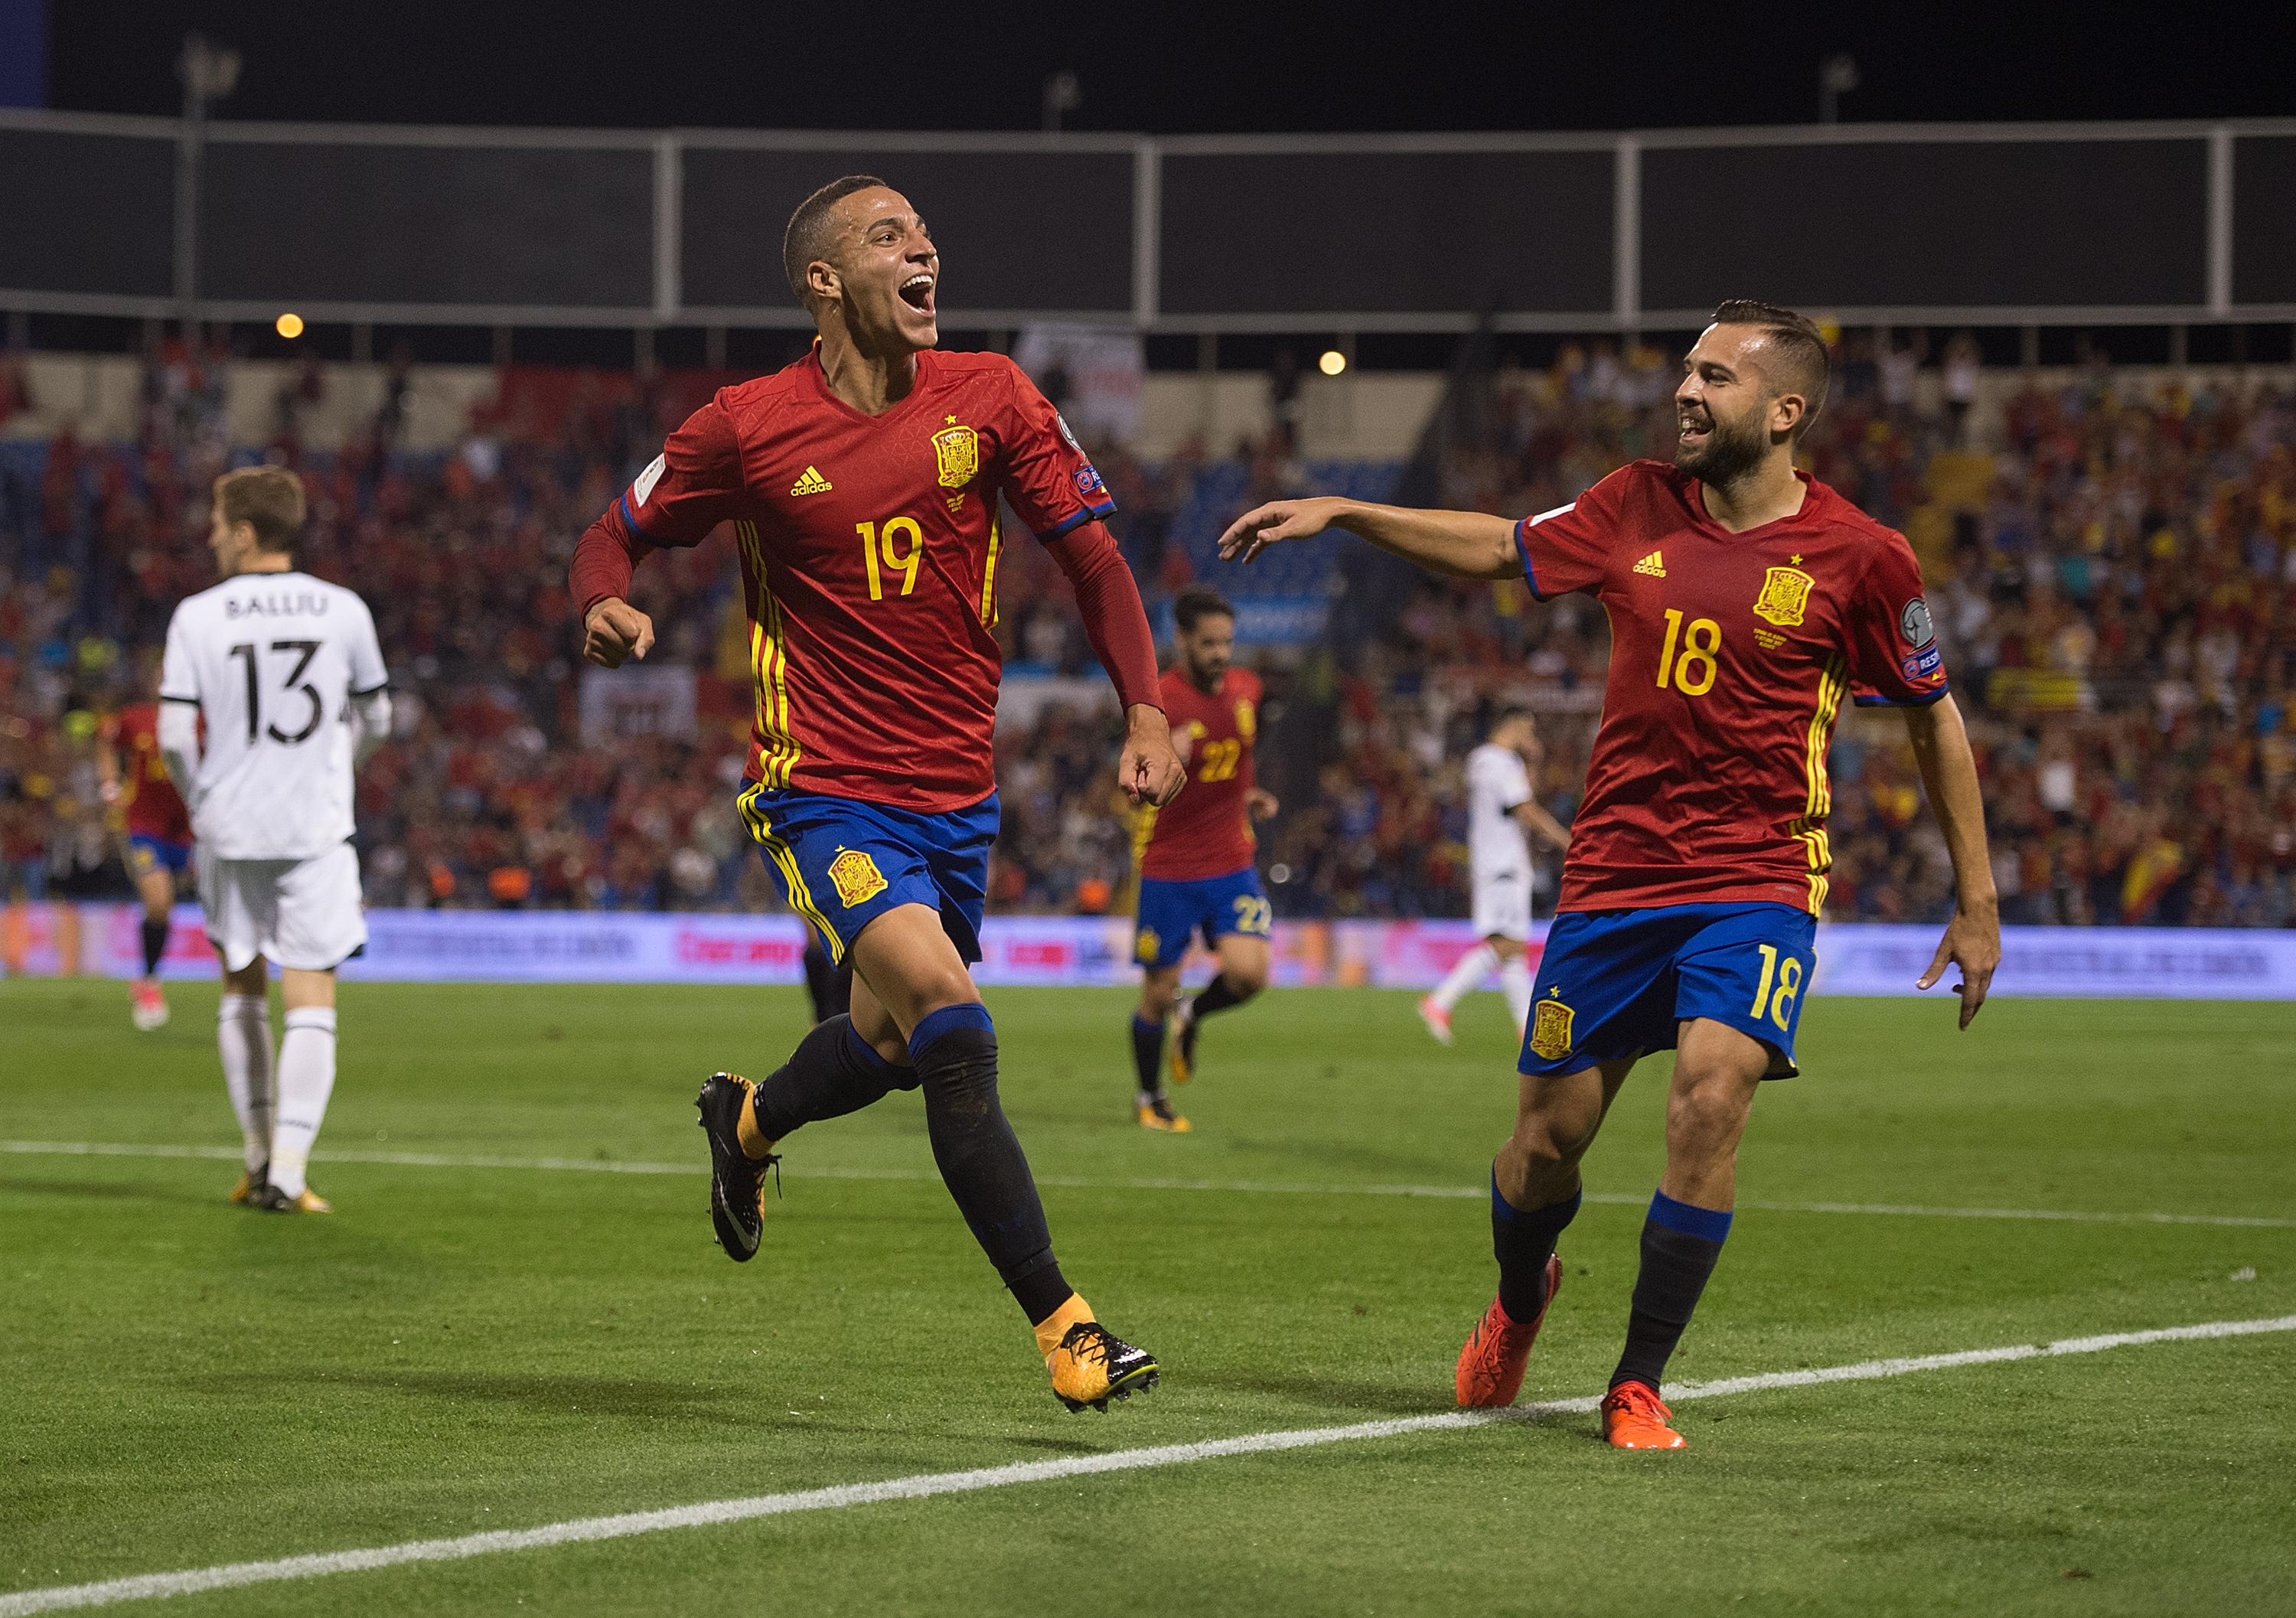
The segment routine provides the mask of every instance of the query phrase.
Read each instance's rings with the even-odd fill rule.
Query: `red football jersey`
[[[1796,515],[1738,534],[1707,517],[1697,480],[1666,463],[1641,460],[1608,476],[1570,505],[1524,520],[1516,530],[1530,584],[1541,600],[1574,590],[1595,595],[1610,617],[1612,644],[1603,715],[1565,866],[1559,910],[1592,911],[1704,902],[1782,902],[1820,912],[1832,865],[1824,824],[1831,806],[1825,754],[1844,694],[1863,703],[1930,704],[1948,691],[1915,559],[1906,540],[1806,474],[1804,505]]]
[[[615,539],[692,546],[727,519],[736,525],[749,614],[755,704],[748,779],[932,814],[976,803],[994,790],[992,741],[1002,659],[995,635],[1001,496],[1047,545],[1115,509],[1099,476],[1048,402],[1010,359],[996,354],[919,353],[916,382],[906,398],[874,418],[851,408],[830,390],[815,351],[780,373],[723,390],[670,437],[660,456],[600,522]]]
[[[141,703],[128,706],[103,721],[100,731],[119,752],[123,812],[127,833],[187,845],[194,839],[188,812],[169,776],[160,750],[157,735],[157,704]]]
[[[1203,693],[1177,667],[1164,673],[1160,684],[1161,701],[1176,743],[1185,732],[1191,739],[1185,790],[1166,808],[1143,811],[1138,863],[1142,875],[1162,880],[1192,880],[1230,874],[1252,865],[1257,846],[1245,800],[1254,783],[1253,752],[1263,685],[1256,672],[1232,667],[1225,672],[1216,693]]]

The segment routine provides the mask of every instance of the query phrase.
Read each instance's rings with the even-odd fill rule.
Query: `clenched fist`
[[[642,661],[654,644],[655,637],[649,616],[620,598],[612,596],[598,603],[586,617],[584,654],[586,660],[607,669],[618,668],[633,656]]]

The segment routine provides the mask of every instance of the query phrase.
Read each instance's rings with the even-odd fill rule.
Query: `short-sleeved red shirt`
[[[1176,742],[1184,733],[1191,738],[1185,786],[1177,798],[1161,809],[1144,810],[1139,865],[1142,875],[1160,880],[1187,881],[1230,874],[1252,865],[1257,846],[1245,801],[1255,779],[1253,756],[1263,686],[1256,672],[1233,667],[1225,671],[1217,691],[1205,694],[1177,668],[1165,672],[1160,682],[1161,701]]]
[[[1826,753],[1841,699],[1925,706],[1948,692],[1915,558],[1906,540],[1807,475],[1804,505],[1795,515],[1738,534],[1707,517],[1698,480],[1666,463],[1641,460],[1606,477],[1571,505],[1523,520],[1516,530],[1530,585],[1541,600],[1576,590],[1595,595],[1610,617],[1612,645],[1603,715],[1566,861],[1559,910],[1595,911],[1705,902],[1776,902],[1821,911],[1830,867]]]
[[[147,836],[171,842],[189,844],[193,837],[188,812],[169,776],[157,742],[157,704],[143,703],[127,706],[102,722],[101,732],[119,752],[125,824],[130,836]]]
[[[1004,355],[922,352],[911,394],[878,417],[852,409],[826,386],[816,349],[782,372],[722,390],[670,437],[663,452],[601,521],[604,528],[660,546],[694,546],[725,521],[735,523],[750,616],[754,708],[749,779],[933,814],[977,803],[994,790],[992,741],[1002,659],[995,635],[1001,498],[1046,543],[1115,510],[1100,477],[1049,403]]]

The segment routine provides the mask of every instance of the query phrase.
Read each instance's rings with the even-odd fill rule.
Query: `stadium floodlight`
[[[275,329],[283,339],[292,340],[300,336],[305,329],[305,323],[299,315],[291,311],[283,313],[275,319]]]
[[[1043,88],[1043,128],[1046,135],[1056,135],[1062,132],[1063,115],[1081,106],[1082,96],[1079,78],[1072,70],[1063,69],[1046,77]]]
[[[177,142],[174,288],[186,336],[197,341],[199,314],[198,300],[199,210],[205,126],[209,103],[227,97],[235,87],[242,60],[238,51],[217,45],[196,31],[187,34],[176,69],[184,87],[184,114]]]
[[[215,45],[195,31],[187,36],[176,69],[185,88],[187,116],[191,115],[190,103],[195,99],[201,103],[227,98],[234,90],[242,61],[240,52]]]
[[[1318,358],[1318,369],[1326,376],[1337,377],[1346,370],[1348,362],[1346,355],[1339,349],[1326,349]]]
[[[1819,122],[1829,125],[1838,122],[1838,95],[1858,88],[1860,78],[1854,58],[1846,53],[1837,53],[1824,59],[1819,69],[1820,99]]]

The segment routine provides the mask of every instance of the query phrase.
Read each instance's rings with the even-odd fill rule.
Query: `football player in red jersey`
[[[1253,862],[1256,842],[1250,822],[1275,814],[1278,801],[1254,783],[1253,757],[1262,687],[1257,673],[1232,667],[1235,622],[1234,608],[1215,590],[1199,586],[1182,591],[1174,603],[1177,658],[1160,682],[1164,708],[1190,775],[1191,788],[1167,809],[1144,809],[1136,834],[1136,862],[1141,876],[1135,955],[1146,972],[1131,1034],[1138,1078],[1135,1115],[1144,1128],[1185,1133],[1192,1127],[1172,1109],[1160,1080],[1168,1020],[1172,1028],[1172,1079],[1185,1085],[1193,1076],[1199,1021],[1257,996],[1267,981],[1272,912]],[[1178,998],[1180,965],[1192,935],[1200,933],[1218,959],[1218,975],[1191,1001]]]
[[[1553,1247],[1579,1205],[1579,1161],[1636,1058],[1652,1049],[1677,1048],[1666,1124],[1667,1167],[1644,1227],[1627,1343],[1603,1407],[1606,1436],[1620,1448],[1680,1448],[1658,1388],[1731,1225],[1736,1148],[1760,1080],[1793,1074],[1793,1041],[1829,869],[1827,746],[1842,697],[1900,707],[1956,874],[1956,908],[1920,989],[1959,965],[1960,1026],[1978,1014],[2000,957],[1999,924],[1975,763],[1935,645],[1917,564],[1906,541],[1792,466],[1793,445],[1825,398],[1830,359],[1813,323],[1775,305],[1726,302],[1692,350],[1676,398],[1679,431],[1674,464],[1638,461],[1608,476],[1570,505],[1516,522],[1478,513],[1402,511],[1332,498],[1276,502],[1244,514],[1222,538],[1226,557],[1341,526],[1432,571],[1485,579],[1526,577],[1540,599],[1578,590],[1598,597],[1614,629],[1605,702],[1521,1057],[1518,1123],[1493,1166],[1492,1211],[1500,1288],[1461,1352],[1456,1388],[1463,1405],[1511,1404],[1560,1272]]]
[[[1154,1384],[1157,1361],[1105,1330],[1062,1276],[1028,1163],[996,1098],[996,1035],[967,968],[979,957],[988,854],[998,824],[991,744],[1001,661],[995,634],[1001,502],[1008,501],[1070,578],[1093,644],[1127,710],[1119,781],[1134,802],[1162,806],[1184,783],[1158,696],[1153,644],[1135,581],[1102,520],[1114,510],[1100,478],[1050,405],[1005,357],[935,352],[940,263],[929,230],[905,197],[870,176],[833,181],[799,206],[784,236],[784,270],[820,333],[813,350],[781,373],[722,390],[670,437],[662,454],[581,539],[573,569],[590,660],[612,668],[652,647],[651,620],[625,599],[634,567],[652,546],[695,545],[724,521],[735,525],[749,612],[756,713],[740,811],[796,910],[816,929],[832,961],[853,963],[850,1012],[818,1024],[764,1082],[714,1074],[698,1097],[713,1157],[712,1219],[727,1255],[746,1261],[761,1244],[763,1181],[777,1145],[803,1124],[858,1111],[896,1088],[922,1088],[936,1163],[969,1226],[1031,1323],[1056,1394],[1073,1410]]]
[[[170,777],[159,749],[157,690],[159,673],[156,663],[144,673],[142,699],[102,720],[98,732],[97,761],[103,802],[121,810],[127,841],[125,861],[144,909],[141,937],[144,973],[133,987],[132,1020],[138,1031],[152,1031],[166,1025],[170,1014],[157,973],[166,949],[178,882],[189,865],[193,835],[188,812]]]

